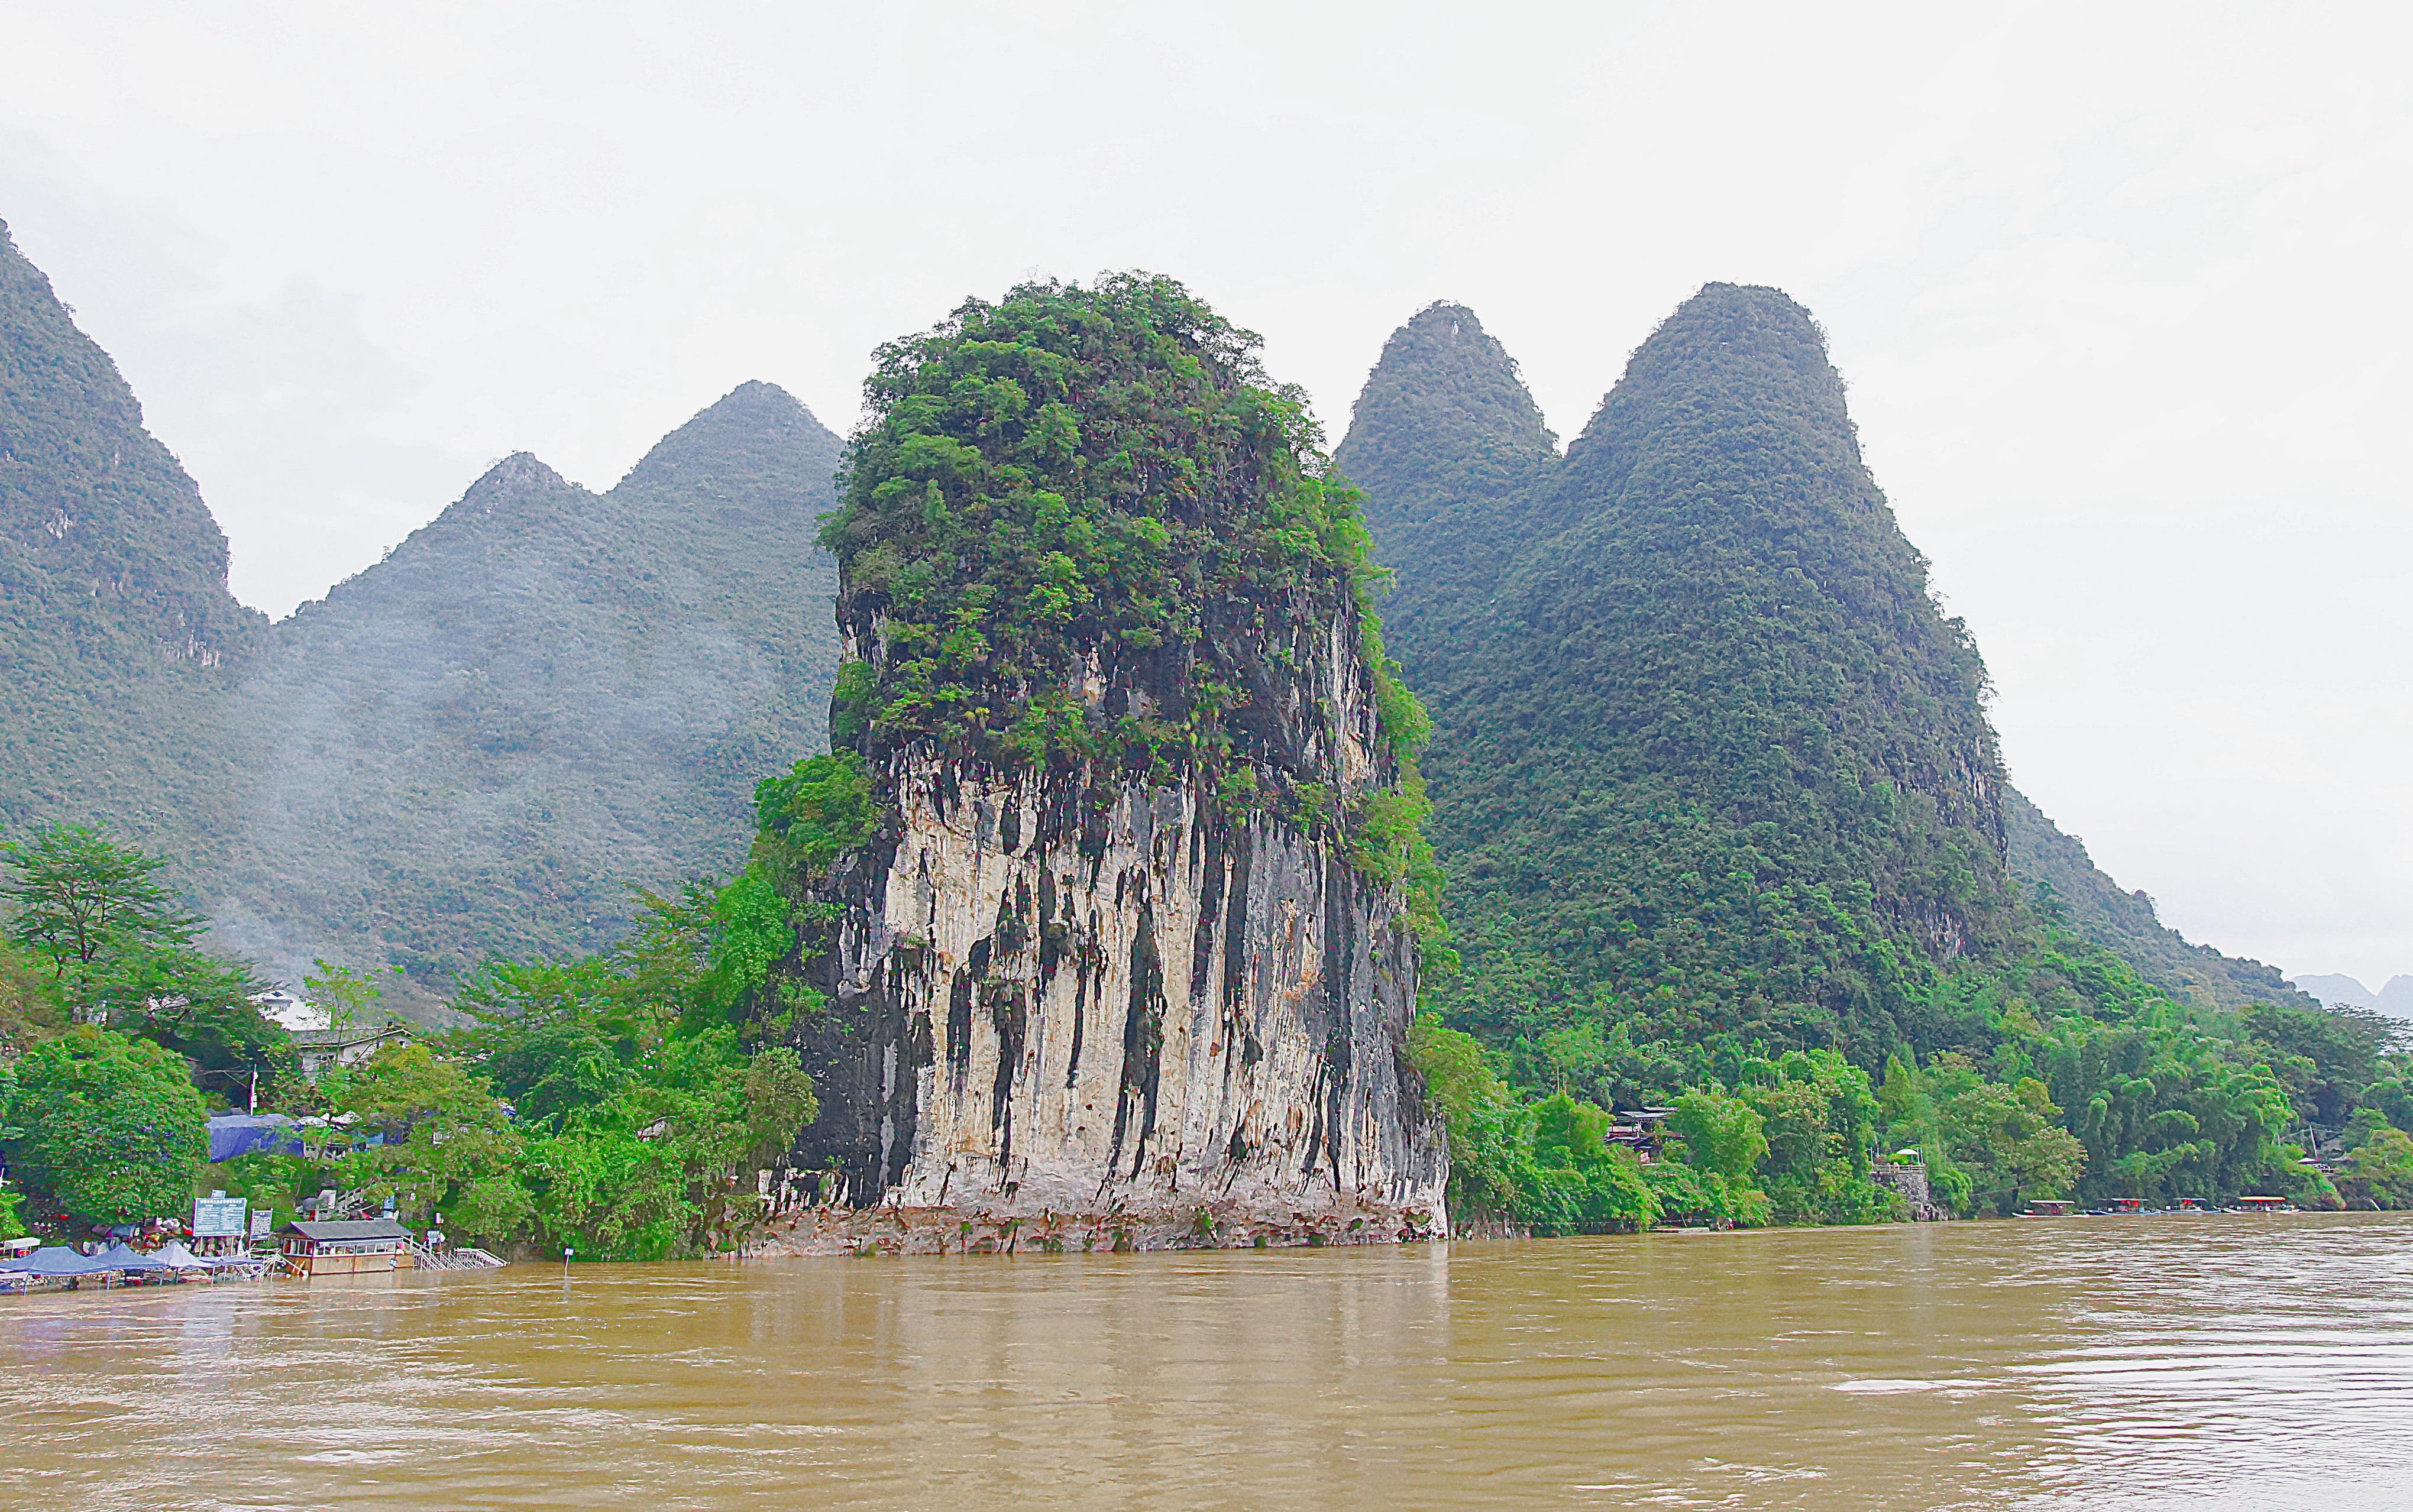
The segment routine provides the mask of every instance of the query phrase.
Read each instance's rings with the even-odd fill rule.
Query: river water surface
[[[2413,1216],[2213,1215],[1296,1251],[577,1267],[32,1297],[0,1302],[0,1505],[69,1508],[852,1507],[1557,1506],[2385,1508],[2413,1504]]]

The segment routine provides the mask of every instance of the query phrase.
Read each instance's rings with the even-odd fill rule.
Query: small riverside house
[[[314,1080],[325,1070],[354,1065],[391,1045],[406,1043],[411,1038],[409,1028],[400,1023],[389,1022],[372,1027],[299,1033],[292,1036],[303,1076]]]
[[[413,1259],[407,1246],[409,1231],[390,1219],[358,1221],[296,1221],[284,1226],[281,1253],[303,1276],[393,1271],[412,1267]]]

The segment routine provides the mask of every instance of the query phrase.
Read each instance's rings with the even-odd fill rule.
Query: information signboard
[[[273,1209],[267,1207],[252,1210],[250,1217],[250,1238],[256,1241],[272,1238]]]
[[[235,1238],[244,1235],[248,1203],[244,1197],[195,1198],[191,1229],[194,1238]]]

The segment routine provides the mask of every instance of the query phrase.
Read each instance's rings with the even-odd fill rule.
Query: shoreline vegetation
[[[248,978],[194,944],[153,859],[92,832],[57,829],[5,852],[11,912],[0,949],[1,1116],[11,1184],[0,1193],[0,1239],[36,1231],[59,1239],[173,1217],[212,1189],[289,1217],[325,1190],[503,1254],[638,1260],[736,1253],[837,1193],[827,1174],[784,1168],[779,1158],[818,1108],[779,1020],[730,1013],[762,989],[790,923],[746,879],[644,899],[643,925],[613,951],[561,961],[488,964],[453,1000],[471,1023],[304,1079],[287,1033],[257,1014],[126,1010],[126,993],[189,980],[197,991]],[[2150,1111],[2124,1123],[2069,1117],[2045,1078],[2084,1073],[2100,1031],[2055,1037],[2039,1018],[2023,1049],[2045,1075],[1993,1078],[1964,1054],[1890,1058],[1876,1077],[1829,1049],[1737,1057],[1722,1075],[1662,1090],[1667,1112],[1653,1160],[1608,1138],[1615,1113],[1531,1072],[1555,1063],[1527,1045],[1501,1052],[1426,1014],[1413,1031],[1411,1051],[1450,1134],[1452,1221],[1470,1235],[1901,1222],[1912,1216],[1902,1193],[1874,1179],[1881,1160],[1913,1161],[1951,1217],[2012,1216],[2038,1198],[2232,1206],[2241,1195],[2282,1196],[2302,1209],[2413,1208],[2413,1138],[2390,1117],[2413,1119],[2401,1054],[2318,1041],[2287,1063],[2306,1101],[2332,1085],[2354,1106],[2325,1171],[2286,1135],[2309,1124],[2266,1060],[2234,1064],[2261,1042],[2226,1038],[2097,953],[2051,969],[2092,969],[2131,994],[2124,1043],[2147,1048],[2159,1087],[2124,1078],[2132,1114],[2149,1090],[2195,1109],[2192,1127]],[[846,754],[811,759],[761,791],[791,842],[836,848],[866,822],[860,762]],[[868,1238],[860,1253],[1131,1248],[1112,1224],[1059,1233],[899,1213],[895,1238]],[[301,1149],[205,1162],[208,1064],[258,1075],[259,1108],[295,1117]],[[373,1013],[376,986],[331,967],[312,986]],[[1165,1244],[1249,1245],[1203,1204],[1197,1232]],[[1307,1243],[1399,1238],[1335,1226]]]

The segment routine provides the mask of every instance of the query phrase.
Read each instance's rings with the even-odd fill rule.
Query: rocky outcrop
[[[1168,280],[1135,274],[1079,286],[1024,285],[996,307],[970,301],[937,331],[885,349],[830,540],[840,561],[841,667],[831,729],[843,748],[762,793],[765,831],[754,864],[788,901],[802,941],[756,993],[794,1033],[821,1108],[790,1163],[813,1202],[777,1244],[788,1249],[1112,1247],[1394,1240],[1445,1232],[1446,1141],[1406,1051],[1417,988],[1415,921],[1435,920],[1415,826],[1424,805],[1409,757],[1425,718],[1382,658],[1354,494],[1329,481],[1311,422],[1256,365],[1249,339]],[[844,772],[877,822],[820,807]]]
[[[1309,832],[1256,805],[1232,813],[1187,781],[1156,785],[1092,768],[997,768],[940,759],[922,748],[896,754],[887,778],[896,815],[879,841],[842,862],[822,891],[837,909],[832,948],[812,969],[827,1004],[799,1036],[823,1109],[791,1163],[808,1177],[814,1209],[777,1243],[784,1248],[1124,1247],[1391,1241],[1445,1233],[1446,1139],[1406,1055],[1416,994],[1416,956],[1402,894],[1351,865],[1335,826]],[[1289,675],[1256,690],[1263,733],[1293,776],[1319,776],[1347,801],[1392,777],[1348,613],[1289,619]],[[1084,697],[1118,710],[1171,695],[1144,678],[1097,677]]]

